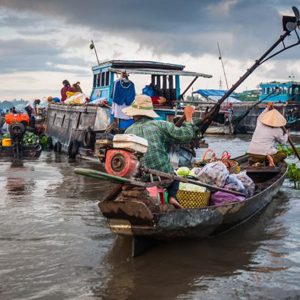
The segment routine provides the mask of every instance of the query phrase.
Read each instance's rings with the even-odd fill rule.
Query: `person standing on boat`
[[[191,105],[184,108],[185,121],[182,127],[176,127],[173,123],[161,120],[153,120],[159,117],[153,109],[151,97],[144,95],[137,95],[130,107],[123,109],[123,112],[128,116],[133,117],[135,123],[128,128],[125,132],[127,134],[134,134],[148,140],[148,150],[144,156],[144,164],[146,168],[148,168],[163,172],[173,174],[174,170],[171,164],[169,156],[169,146],[173,143],[178,143],[185,144],[191,141],[194,137],[196,128],[192,122],[192,116],[195,110]],[[174,180],[168,188],[169,198],[169,203],[180,209],[181,205],[176,201],[176,196],[179,186],[179,182]]]
[[[64,102],[67,98],[67,92],[75,92],[75,91],[71,86],[68,80],[65,80],[61,83],[63,84],[63,88],[61,90],[61,102]]]
[[[110,128],[114,129],[118,128],[121,129],[125,129],[132,125],[133,121],[132,117],[126,115],[122,110],[127,107],[131,105],[135,97],[135,86],[133,82],[128,79],[129,74],[125,71],[121,73],[121,78],[115,81],[113,85],[112,98],[112,108],[111,115],[112,113],[111,124]]]
[[[260,164],[264,163],[268,161],[270,166],[274,166],[278,163],[286,158],[286,154],[282,151],[278,151],[276,147],[276,143],[280,143],[282,144],[286,143],[288,139],[288,135],[284,133],[282,127],[286,125],[286,120],[280,112],[273,107],[273,103],[269,102],[267,107],[259,116],[257,120],[257,124],[251,141],[248,149],[249,159],[250,164]]]

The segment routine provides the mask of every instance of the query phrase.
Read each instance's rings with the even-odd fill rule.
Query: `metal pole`
[[[226,84],[227,89],[229,89],[227,78],[224,65],[223,62],[221,52],[218,41],[217,44],[217,45],[219,53],[219,60],[221,60],[222,67],[223,71]]]
[[[97,51],[95,46],[93,40],[91,40],[92,49],[94,49],[94,50],[98,64],[99,66],[100,64],[98,57]]]

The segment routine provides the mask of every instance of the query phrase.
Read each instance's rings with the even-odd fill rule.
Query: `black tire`
[[[56,142],[54,146],[54,151],[58,153],[61,153],[62,149],[62,146],[60,142]]]
[[[54,146],[53,145],[53,141],[52,137],[48,137],[48,146],[49,150],[53,150]]]
[[[82,143],[83,141],[83,146],[87,148],[89,148],[93,147],[93,146],[95,142],[95,133],[89,128],[85,133],[84,137]]]
[[[73,140],[75,141],[71,141],[71,142],[68,149],[68,154],[69,158],[74,159],[76,158],[76,154],[77,155],[79,150],[80,144],[77,140]]]

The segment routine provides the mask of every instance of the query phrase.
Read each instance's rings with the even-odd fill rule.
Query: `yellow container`
[[[178,190],[176,197],[179,203],[185,208],[192,208],[205,207],[209,205],[210,195],[210,191],[204,192],[194,192],[190,191]]]
[[[11,138],[6,138],[2,139],[2,146],[4,147],[8,147],[12,146],[12,142]]]

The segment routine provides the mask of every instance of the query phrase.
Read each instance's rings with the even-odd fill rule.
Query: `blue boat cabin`
[[[262,83],[260,84],[261,92],[260,97],[259,95],[259,100],[265,100],[262,102],[286,103],[287,102],[296,102],[300,101],[300,83],[299,83],[291,81],[289,82],[278,82]]]
[[[117,74],[125,71],[129,74],[145,75],[149,75],[149,80],[145,82],[145,86],[151,83],[154,87],[157,94],[166,98],[167,102],[162,106],[160,105],[156,107],[156,111],[162,119],[167,119],[168,114],[174,115],[174,108],[177,100],[181,99],[180,76],[202,77],[209,78],[212,76],[210,75],[194,72],[184,71],[185,66],[183,65],[151,61],[138,61],[116,60],[110,60],[93,67],[93,89],[90,98],[92,103],[97,99],[107,99],[110,105],[112,104],[112,94],[114,82],[117,78]],[[135,90],[137,94],[141,94],[142,91]]]

